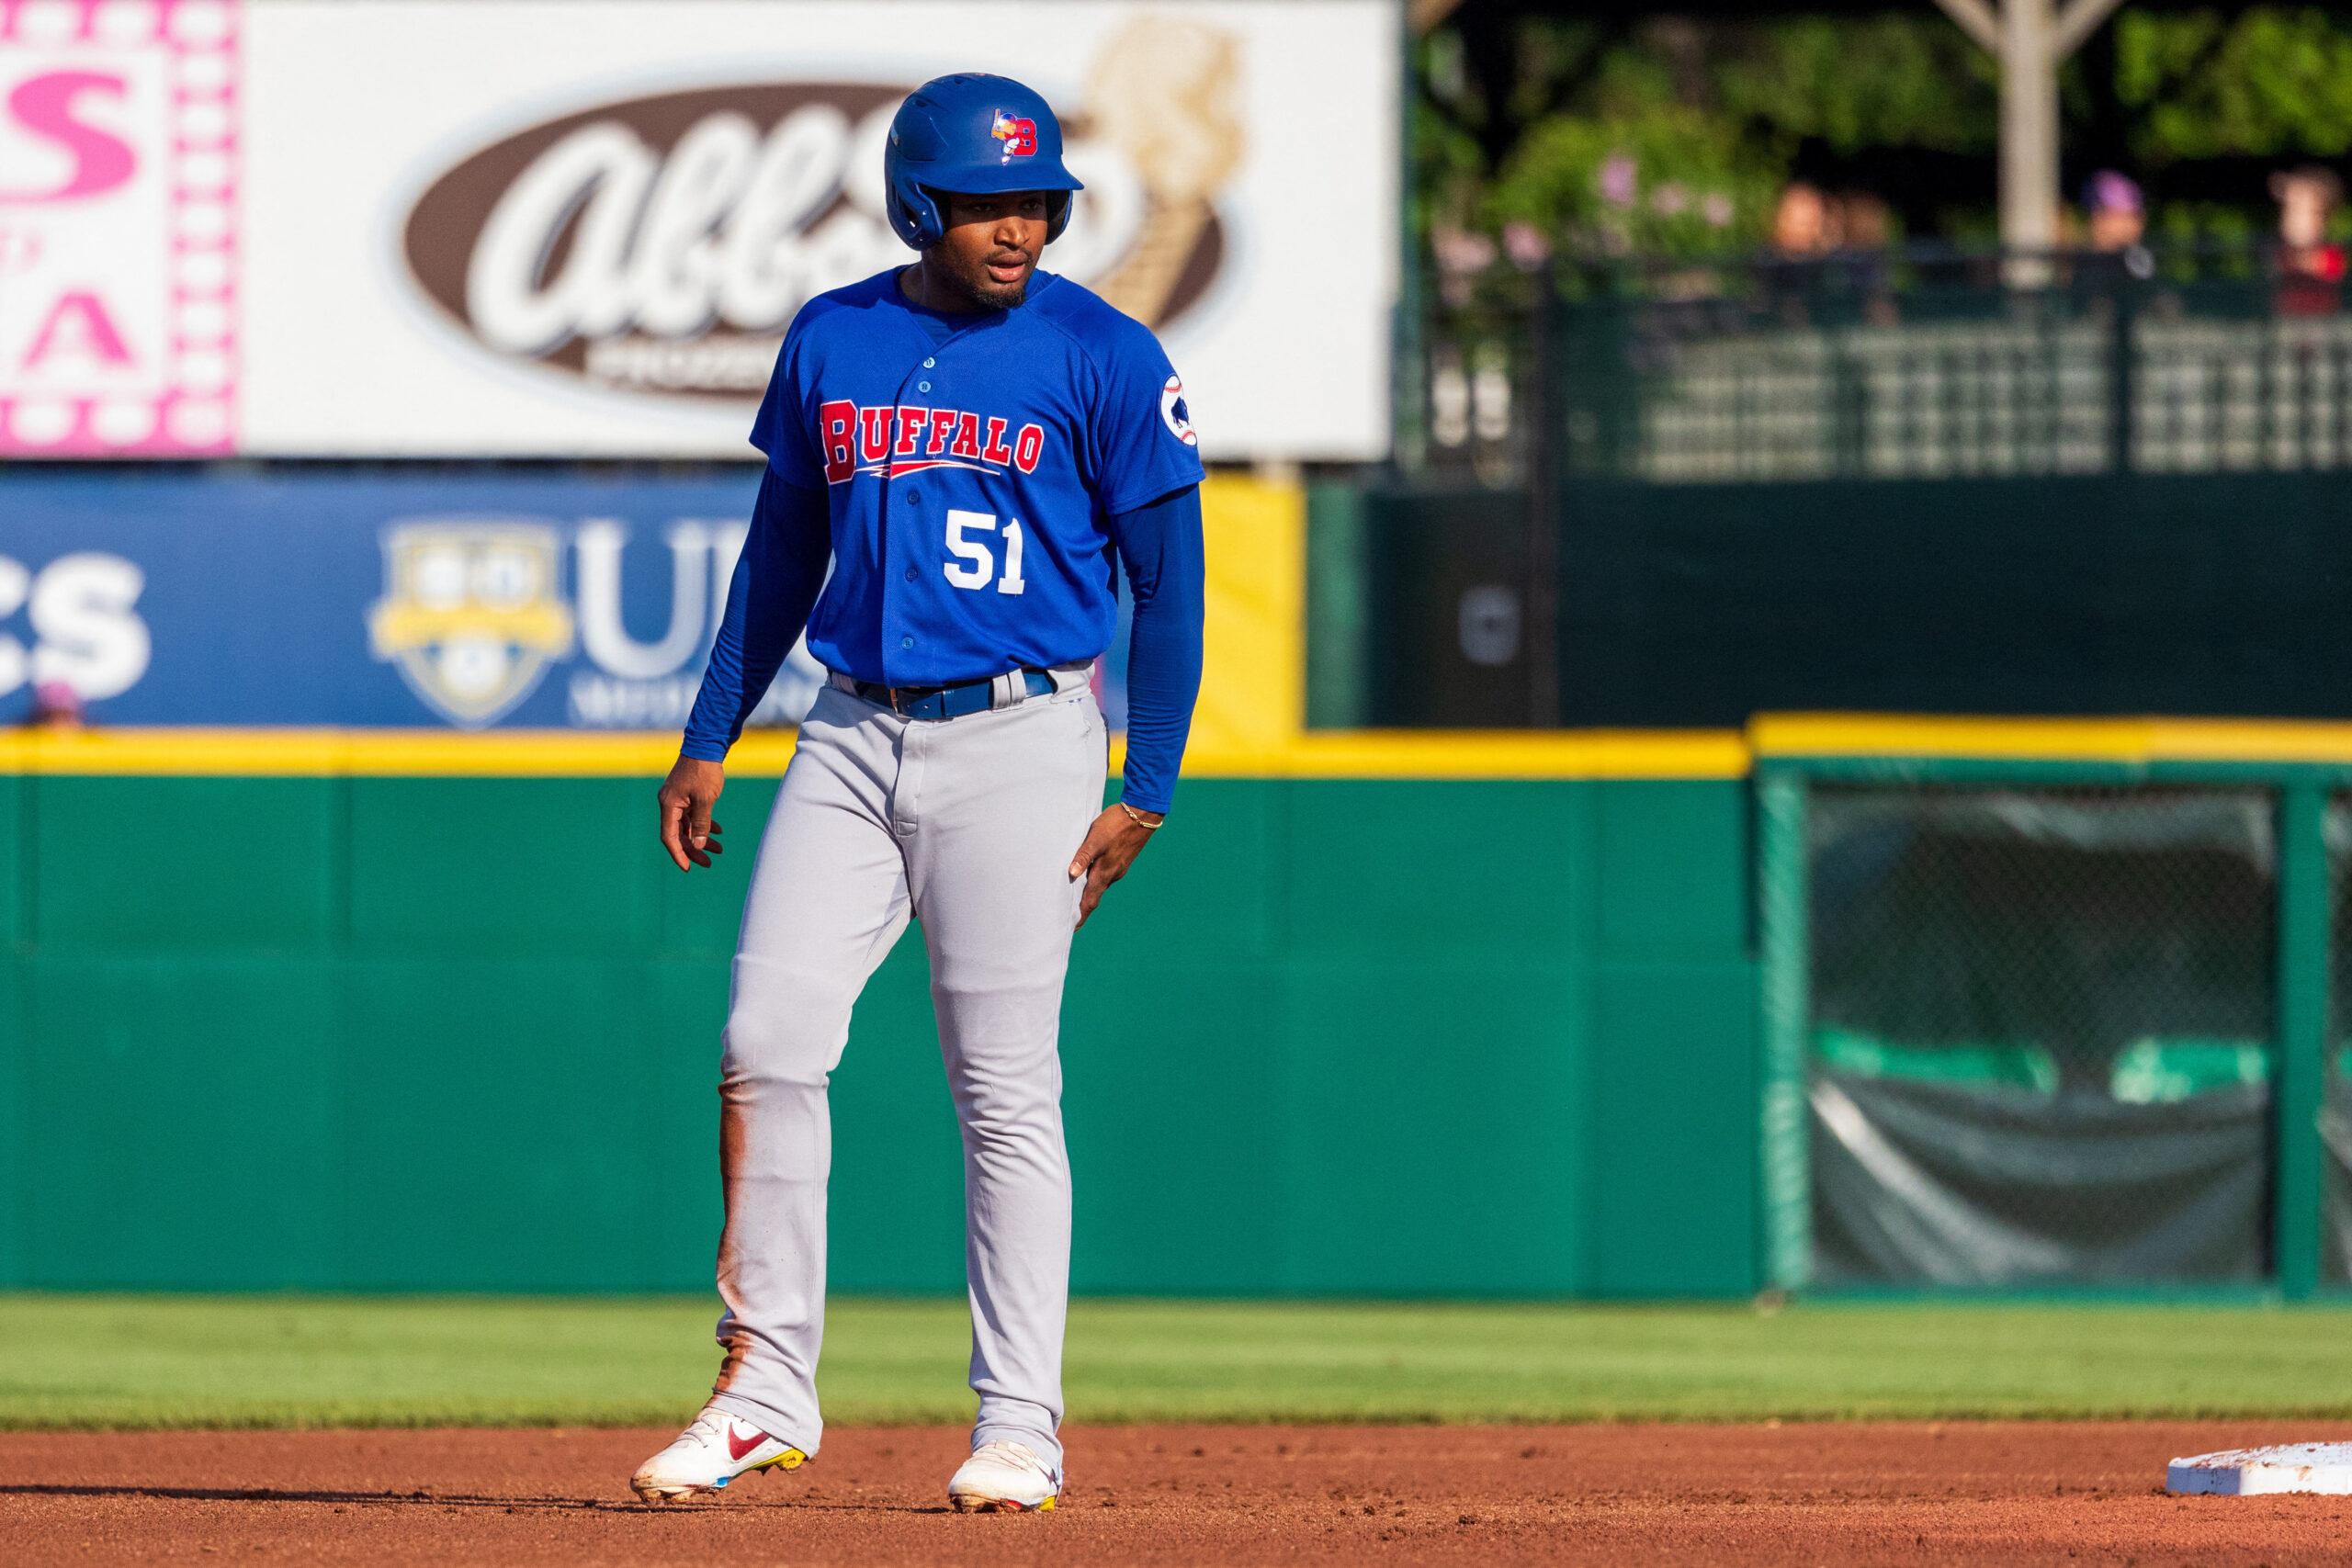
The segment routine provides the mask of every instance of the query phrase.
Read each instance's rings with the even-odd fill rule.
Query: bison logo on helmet
[[[1004,143],[1002,158],[1006,162],[1015,157],[1030,157],[1037,152],[1037,136],[1035,121],[1031,118],[1012,116],[999,109],[994,115],[990,133],[993,138]]]

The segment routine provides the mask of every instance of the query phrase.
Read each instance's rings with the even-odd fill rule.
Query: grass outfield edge
[[[1869,1409],[1805,1412],[1781,1416],[1735,1416],[1695,1413],[1432,1416],[1375,1409],[1349,1413],[1274,1411],[1232,1414],[1199,1411],[1148,1411],[1130,1414],[1073,1413],[1067,1424],[1072,1427],[1194,1427],[1335,1428],[1675,1427],[1777,1428],[1781,1427],[1991,1425],[2049,1426],[2180,1422],[2352,1422],[2352,1402],[2296,1406],[2150,1407],[2047,1411],[1956,1408],[1929,1414]],[[280,1416],[270,1412],[173,1419],[0,1419],[0,1432],[32,1434],[50,1432],[490,1430],[662,1430],[678,1426],[693,1411],[672,1408],[595,1417],[525,1411],[497,1417],[459,1410],[356,1416]],[[828,1427],[881,1429],[969,1428],[970,1415],[934,1413],[901,1416],[828,1417]]]
[[[1844,1303],[1760,1312],[1736,1305],[1080,1302],[1073,1305],[1065,1385],[1069,1417],[1080,1424],[1509,1425],[2352,1419],[2352,1312],[2340,1307]],[[697,1299],[0,1296],[0,1430],[663,1427],[682,1422],[702,1403],[716,1366],[710,1303]],[[820,1383],[829,1420],[845,1426],[923,1426],[969,1421],[967,1310],[962,1300],[848,1300],[832,1304]]]

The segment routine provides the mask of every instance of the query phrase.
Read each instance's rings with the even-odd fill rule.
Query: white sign
[[[617,0],[593,6],[531,0],[252,0],[247,8],[246,335],[240,448],[257,455],[752,457],[746,434],[786,325],[808,297],[911,259],[881,215],[881,149],[891,112],[913,85],[953,70],[996,71],[1036,86],[1062,113],[1071,169],[1085,184],[1068,231],[1043,261],[1155,327],[1182,376],[1186,408],[1206,457],[1375,458],[1388,446],[1388,322],[1395,289],[1396,12],[1391,0],[1299,0],[1158,6],[1085,0],[954,4],[866,0]]]
[[[182,457],[223,455],[231,448],[236,371],[239,7],[231,0],[11,0],[0,5],[0,457]]]

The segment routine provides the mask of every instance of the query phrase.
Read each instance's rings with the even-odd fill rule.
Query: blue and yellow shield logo
[[[370,642],[376,658],[393,661],[420,698],[461,728],[479,728],[492,724],[532,692],[550,661],[569,652],[573,640],[573,615],[559,593],[562,544],[556,528],[544,525],[489,520],[440,519],[393,525],[384,533],[387,592],[369,610]]]

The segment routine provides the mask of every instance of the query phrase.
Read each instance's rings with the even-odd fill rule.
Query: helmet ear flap
[[[919,252],[941,242],[945,231],[944,214],[934,192],[911,180],[898,179],[890,182],[887,192],[894,225],[904,242]]]
[[[952,200],[949,193],[928,186],[919,185],[915,187],[922,219],[922,240],[921,248],[927,248],[943,241],[949,225],[947,220],[952,209]]]
[[[1050,243],[1059,239],[1067,227],[1072,212],[1074,193],[1068,191],[1046,192],[1047,209],[1047,226],[1046,242]]]

